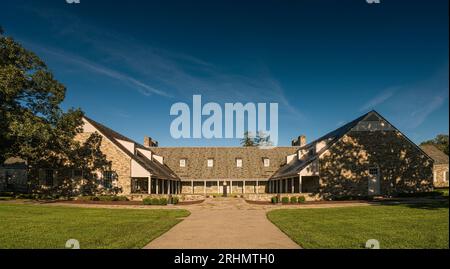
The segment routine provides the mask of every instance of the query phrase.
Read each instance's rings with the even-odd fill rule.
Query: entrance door
[[[223,186],[223,196],[226,197],[227,197],[228,189],[228,187],[225,183]]]
[[[377,167],[373,167],[369,168],[368,188],[368,194],[369,196],[378,195],[380,194],[380,177],[379,168]]]

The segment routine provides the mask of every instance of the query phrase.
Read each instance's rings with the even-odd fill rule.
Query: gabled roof
[[[299,173],[333,145],[341,138],[350,131],[355,128],[370,128],[370,126],[359,126],[359,123],[363,121],[373,122],[374,121],[381,120],[387,123],[386,127],[396,131],[401,132],[391,124],[383,117],[376,111],[373,110],[365,114],[350,122],[335,130],[330,132],[323,136],[300,148],[306,150],[312,149],[314,153],[312,154],[308,154],[301,159],[296,158],[286,165],[280,168],[272,177],[272,179],[277,179],[289,177],[293,177],[298,176]],[[318,152],[315,151],[315,145],[322,142],[326,145]],[[410,140],[406,136],[402,134],[406,139],[425,155],[428,156],[423,150]]]
[[[156,147],[151,150],[161,156],[166,157],[164,162],[183,180],[259,180],[268,180],[280,167],[286,163],[286,156],[293,154],[297,151],[299,147],[276,147],[272,148],[246,147]],[[207,159],[213,159],[214,163],[213,167],[207,167]],[[264,158],[270,159],[270,167],[264,167]],[[186,159],[186,167],[180,167],[180,159]],[[242,159],[242,167],[237,167],[236,163],[236,159]]]
[[[449,156],[447,155],[436,147],[436,146],[429,144],[425,144],[420,146],[423,151],[434,160],[434,164],[449,164]]]
[[[117,139],[129,142],[134,143],[136,148],[151,150],[123,135],[101,124],[85,116],[84,115],[85,120],[95,127],[98,131],[110,140],[116,146],[122,151],[148,171],[152,174],[153,177],[163,179],[172,179],[177,180],[180,178],[166,165],[161,164],[157,161],[149,159],[138,152],[134,154],[124,147]]]

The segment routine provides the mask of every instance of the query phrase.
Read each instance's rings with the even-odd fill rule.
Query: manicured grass
[[[31,248],[35,249],[48,248],[65,248],[66,241],[70,239],[79,240],[81,249],[114,248],[142,248],[148,243],[162,234],[181,221],[179,218],[188,216],[189,212],[185,210],[135,209],[100,209],[51,206],[30,205],[0,204],[0,248]]]
[[[397,205],[369,206],[338,208],[308,209],[283,209],[268,212],[268,218],[299,245],[305,248],[364,248],[366,241],[373,238],[380,242],[380,248],[419,248],[449,248],[449,211],[448,202],[419,205]]]

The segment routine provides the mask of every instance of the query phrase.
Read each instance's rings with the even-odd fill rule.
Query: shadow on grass
[[[409,202],[395,203],[381,203],[382,205],[391,206],[396,206],[401,205],[410,208],[418,209],[435,210],[447,208],[449,208],[449,200],[447,199],[438,199],[440,200],[431,201],[433,200],[427,201],[420,201],[412,202],[414,201]]]

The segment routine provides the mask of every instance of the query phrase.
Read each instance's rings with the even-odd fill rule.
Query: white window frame
[[[184,168],[185,166],[186,168],[186,164],[187,160],[183,158],[184,159],[180,159],[179,162],[179,166]]]
[[[263,161],[264,167],[270,167],[270,159],[268,158],[263,158]]]
[[[448,170],[446,171],[444,171],[443,174],[443,180],[444,182],[448,182],[449,180],[448,176],[447,176],[449,172]]]
[[[207,162],[207,167],[210,168],[214,167],[214,159],[208,159]]]
[[[375,166],[371,167],[369,167],[368,171],[369,175],[378,176],[379,174],[379,167]],[[372,174],[371,171],[372,170],[376,170],[376,174]]]
[[[236,158],[236,167],[241,168],[243,164],[243,160],[240,158]]]

